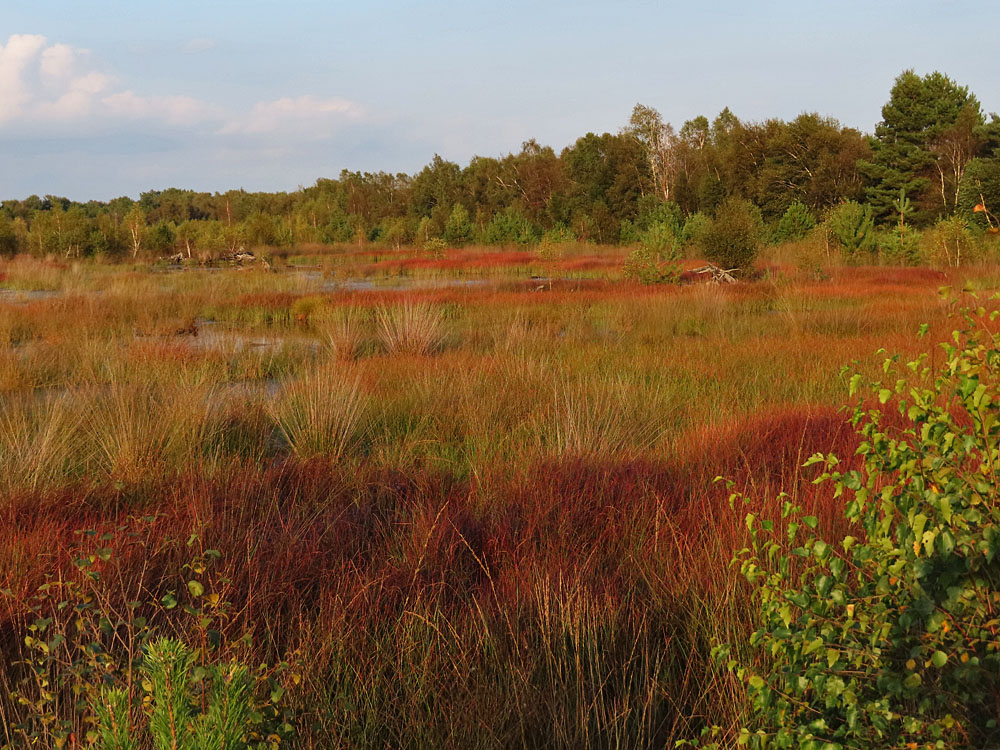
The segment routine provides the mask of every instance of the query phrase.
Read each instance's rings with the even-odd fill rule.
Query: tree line
[[[336,179],[323,178],[294,192],[198,192],[173,188],[145,192],[135,201],[127,197],[81,203],[52,195],[0,202],[0,253],[116,258],[145,256],[215,254],[262,246],[287,247],[311,243],[464,244],[524,245],[568,241],[616,244],[684,242],[725,205],[740,202],[771,241],[800,238],[821,220],[837,227],[852,252],[870,250],[880,225],[888,237],[899,236],[899,253],[924,230],[950,222],[961,232],[987,231],[998,227],[991,211],[1000,209],[1000,118],[988,117],[970,90],[937,71],[922,77],[909,69],[897,77],[874,133],[868,135],[812,112],[789,121],[744,122],[727,108],[712,120],[700,115],[676,129],[651,107],[638,104],[619,133],[587,134],[559,153],[530,139],[519,152],[500,157],[474,157],[465,167],[437,156],[416,175],[343,171]]]

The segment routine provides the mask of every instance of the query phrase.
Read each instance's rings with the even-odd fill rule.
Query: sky
[[[827,2],[778,0],[648,1],[533,0],[412,2],[315,0],[89,0],[32,0],[0,8],[0,199],[51,194],[85,201],[172,187],[200,190],[294,190],[346,169],[414,173],[437,154],[464,165],[474,155],[498,156],[516,150],[530,137],[559,150],[587,132],[619,131],[637,102],[653,107],[676,126],[697,115],[713,116],[727,105],[741,120],[788,119],[813,110],[869,133],[875,128],[895,77],[909,67],[922,74],[938,69],[975,93],[988,113],[1000,109],[999,4],[988,0],[880,0]]]

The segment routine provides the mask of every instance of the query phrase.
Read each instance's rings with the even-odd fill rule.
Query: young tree
[[[875,235],[874,224],[871,207],[852,201],[845,201],[834,209],[826,221],[833,238],[837,241],[845,255],[850,259],[855,259],[863,252],[872,252],[875,248]]]
[[[789,206],[779,222],[774,238],[779,242],[783,242],[801,239],[806,236],[815,225],[815,219],[807,206],[800,201],[796,201]]]
[[[474,228],[470,221],[469,213],[465,206],[460,203],[455,203],[445,227],[444,238],[446,242],[455,247],[460,247],[466,244],[472,240],[474,232]]]
[[[135,204],[125,217],[125,224],[131,241],[132,259],[136,258],[139,252],[142,247],[146,231],[146,218],[145,213],[139,205]]]

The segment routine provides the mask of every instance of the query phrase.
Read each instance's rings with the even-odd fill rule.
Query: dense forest
[[[239,189],[213,194],[173,188],[144,192],[137,202],[127,197],[81,203],[51,195],[0,203],[0,253],[109,259],[167,256],[205,257],[252,247],[289,247],[308,243],[463,244],[527,245],[566,241],[630,245],[652,232],[681,241],[696,235],[699,227],[729,198],[741,199],[756,216],[765,239],[779,241],[800,238],[820,221],[834,227],[847,250],[893,254],[905,260],[925,229],[963,236],[997,228],[992,212],[1000,210],[1000,119],[986,116],[973,93],[938,71],[922,77],[909,69],[896,79],[874,134],[865,134],[820,114],[804,113],[790,121],[744,122],[727,108],[714,118],[695,117],[676,129],[653,108],[638,104],[619,133],[587,134],[560,152],[529,139],[519,151],[499,158],[475,157],[464,167],[437,156],[416,175],[342,171],[337,179],[319,178],[314,185],[289,193],[250,193]]]

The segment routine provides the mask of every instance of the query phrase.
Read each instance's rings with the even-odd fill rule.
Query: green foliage
[[[278,678],[287,667],[250,669],[241,660],[220,658],[225,644],[222,632],[232,615],[231,605],[212,589],[228,583],[210,570],[220,555],[216,550],[200,550],[200,540],[193,534],[186,545],[193,551],[176,589],[131,588],[123,602],[122,573],[115,552],[115,543],[140,544],[142,526],[154,520],[149,517],[104,534],[85,532],[77,549],[71,550],[74,568],[42,583],[28,603],[32,616],[23,640],[22,675],[14,687],[9,706],[17,706],[17,716],[0,709],[0,737],[16,737],[19,743],[2,747],[69,747],[70,737],[85,738],[100,750],[137,750],[150,747],[174,750],[224,749],[243,750],[274,748],[293,732],[281,700],[284,690]],[[202,644],[196,650],[179,639],[159,636],[160,629],[183,633],[188,642]]]
[[[698,185],[697,198],[699,211],[706,213],[710,215],[715,215],[716,209],[726,200],[726,187],[722,180],[714,173],[706,173],[702,178]]]
[[[743,731],[741,742],[757,748],[916,747],[953,748],[995,747],[1000,741],[995,700],[1000,684],[1000,639],[997,634],[1000,582],[1000,335],[991,331],[998,316],[982,309],[964,315],[964,327],[943,345],[943,362],[926,354],[901,367],[897,356],[884,360],[884,379],[867,384],[860,373],[850,378],[851,392],[860,396],[852,421],[863,440],[857,451],[864,464],[857,470],[842,470],[836,457],[817,454],[806,463],[826,468],[817,481],[833,483],[836,497],[842,498],[852,534],[835,543],[816,532],[817,520],[786,501],[780,524],[747,515],[752,545],[736,555],[744,575],[754,585],[759,603],[759,627],[749,640],[762,656],[753,666],[729,658],[729,647],[719,647],[716,654],[747,685],[753,726]],[[865,404],[876,402],[899,413],[897,419]]]
[[[138,726],[133,731],[136,736],[142,736],[147,730],[155,750],[248,750],[252,747],[264,747],[272,743],[247,741],[252,727],[251,717],[254,710],[252,684],[249,669],[237,663],[197,666],[196,653],[178,640],[160,637],[149,644],[141,669],[150,700],[148,728]],[[120,701],[121,691],[114,691],[101,690],[102,699],[109,698],[112,705]],[[98,733],[105,734],[121,728],[116,719],[116,724],[98,723]],[[112,711],[108,711],[99,719],[110,718]]]
[[[0,213],[0,256],[10,256],[15,255],[18,251],[18,239],[14,229],[13,222]]]
[[[138,742],[131,728],[131,705],[128,691],[124,688],[105,686],[100,687],[98,699],[92,705],[95,721],[96,744],[102,750],[137,750]]]
[[[504,211],[495,215],[486,227],[484,233],[484,240],[487,244],[496,245],[529,245],[537,241],[538,237],[535,228],[523,213],[514,207],[510,207]]]
[[[815,219],[808,207],[800,201],[795,201],[788,208],[782,216],[778,224],[774,237],[777,242],[784,242],[798,240],[806,237],[816,224]]]
[[[846,258],[850,260],[857,260],[861,254],[873,252],[876,246],[876,236],[871,208],[853,201],[845,201],[832,210],[826,222],[833,238],[839,245]]]
[[[933,228],[923,233],[924,256],[937,265],[953,267],[958,267],[974,261],[980,253],[980,236],[973,232],[968,219],[960,215],[951,217],[939,220]]]
[[[554,244],[567,244],[575,242],[577,238],[571,228],[562,223],[558,223],[550,229],[545,231],[542,236],[542,242]]]
[[[700,244],[705,231],[709,225],[711,220],[707,215],[700,212],[696,212],[688,216],[684,222],[681,231],[681,240],[684,245],[696,245]]]
[[[544,232],[538,246],[538,252],[540,260],[549,261],[554,260],[562,255],[562,251],[564,246],[576,241],[576,237],[572,230],[562,224],[558,224],[551,229]]]
[[[422,249],[436,259],[440,259],[444,258],[448,249],[448,243],[443,238],[437,237],[431,237],[424,242]]]
[[[645,245],[641,245],[631,251],[623,267],[623,277],[644,284],[656,284],[676,282],[680,274],[680,270],[676,263],[666,262],[650,247]]]
[[[446,242],[455,247],[460,247],[466,244],[472,240],[474,235],[474,228],[470,220],[469,213],[465,206],[460,203],[456,203],[453,208],[445,226],[444,237]]]
[[[958,197],[958,211],[975,224],[986,229],[1000,226],[996,218],[1000,209],[1000,158],[983,158],[970,161],[965,170]],[[974,210],[980,205],[987,210]]]
[[[386,243],[398,249],[404,244],[413,240],[410,223],[404,218],[400,217],[391,217],[383,220],[381,227],[381,239]]]
[[[678,256],[681,246],[679,234],[679,227],[675,224],[658,221],[653,223],[640,236],[640,244],[661,259],[675,260]]]
[[[175,237],[173,227],[167,222],[161,221],[149,229],[146,235],[146,248],[155,255],[163,255],[172,252]]]
[[[909,227],[902,235],[898,227],[876,230],[875,235],[875,242],[880,259],[885,263],[912,266],[918,265],[923,259],[922,250],[922,233],[918,230]]]
[[[720,205],[714,219],[710,220],[701,237],[701,246],[707,259],[727,269],[741,269],[749,267],[755,259],[760,245],[761,228],[759,220],[759,212],[748,202],[740,199],[730,198]]]
[[[925,221],[935,214],[952,209],[948,197],[959,186],[949,185],[939,191],[934,183],[938,175],[955,173],[958,162],[951,164],[946,156],[954,150],[947,147],[963,137],[961,125],[966,129],[973,129],[983,123],[977,99],[967,89],[937,71],[922,77],[908,69],[897,77],[890,94],[890,99],[882,109],[882,119],[871,139],[872,159],[859,162],[859,167],[869,180],[870,186],[866,191],[866,197],[878,219],[892,220],[893,204],[901,189],[916,197],[923,208],[913,216],[919,222]]]
[[[433,221],[430,217],[425,216],[420,219],[418,223],[414,238],[419,244],[424,245],[430,240],[438,237],[438,233]]]

